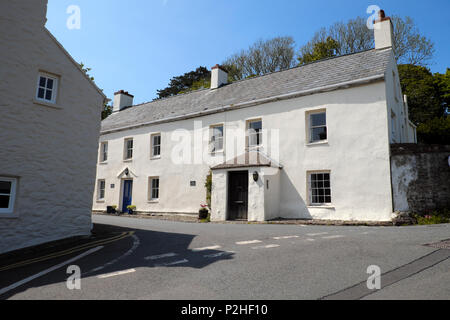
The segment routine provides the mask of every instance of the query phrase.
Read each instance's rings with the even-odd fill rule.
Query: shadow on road
[[[0,272],[0,290],[10,287],[12,289],[0,295],[0,299],[7,299],[30,289],[55,284],[60,284],[62,289],[68,290],[66,286],[67,278],[71,275],[66,272],[69,265],[76,265],[80,267],[83,279],[134,269],[138,272],[140,268],[188,268],[201,269],[219,261],[233,259],[233,253],[217,250],[192,251],[188,248],[196,235],[152,231],[126,228],[116,226],[96,224],[94,230],[97,234],[109,233],[114,234],[133,231],[133,235],[115,242],[105,244],[103,248],[98,251],[66,265],[62,266],[58,269],[21,284],[15,288],[11,287],[42,272],[67,261],[87,251],[87,249],[83,251]],[[43,295],[37,299],[55,299],[54,295],[47,297]],[[21,260],[27,260],[27,257],[21,257]],[[153,281],[149,278],[149,284]]]

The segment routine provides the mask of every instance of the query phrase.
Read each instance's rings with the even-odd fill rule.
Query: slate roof
[[[272,159],[266,155],[258,151],[247,151],[245,153],[223,163],[215,166],[211,168],[212,170],[225,169],[235,168],[258,167],[269,167],[282,168],[282,166]]]
[[[322,60],[298,67],[261,76],[231,83],[214,90],[204,89],[134,106],[112,114],[102,122],[102,132],[128,127],[141,125],[151,122],[160,121],[171,118],[228,106],[235,104],[297,92],[305,90],[309,90],[367,78],[377,76],[384,76],[392,53],[392,49],[377,50],[370,50],[343,56]]]

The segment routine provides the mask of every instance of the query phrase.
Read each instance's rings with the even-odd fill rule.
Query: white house
[[[217,65],[212,68],[211,88],[133,106],[133,96],[121,90],[115,94],[113,114],[102,122],[96,190],[94,197],[94,211],[104,211],[115,204],[123,212],[131,203],[142,213],[196,213],[206,197],[205,181],[208,174],[212,170],[212,221],[237,220],[262,221],[280,217],[289,218],[377,221],[389,221],[393,216],[390,163],[390,143],[415,142],[415,128],[408,118],[408,107],[401,91],[397,67],[393,52],[393,27],[390,19],[383,16],[375,24],[375,49],[316,62],[287,70],[227,84],[227,71]]]
[[[45,27],[47,0],[23,0],[5,1],[1,0],[0,5],[0,145],[0,253],[63,238],[91,234],[91,220],[92,196],[94,189],[98,138],[100,133],[100,115],[105,97]]]

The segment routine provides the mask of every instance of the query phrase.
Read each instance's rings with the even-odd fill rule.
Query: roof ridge
[[[302,65],[298,65],[290,68],[276,71],[257,76],[234,81],[221,87],[213,90],[215,90],[232,85],[243,82],[257,79],[278,73],[286,72],[292,70],[304,67],[310,65],[330,60],[349,56],[371,51],[381,51],[388,50],[391,48],[381,49],[377,49],[374,48],[351,53],[349,53],[333,57],[330,57],[310,62]],[[139,104],[134,105],[131,107],[136,107],[145,105],[149,105],[153,103],[187,95],[204,91],[212,89],[209,88],[204,88],[191,91],[178,94],[171,96],[153,100],[153,101],[144,102]],[[130,107],[125,109],[132,109]]]

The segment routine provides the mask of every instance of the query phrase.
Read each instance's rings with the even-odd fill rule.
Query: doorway
[[[132,194],[133,184],[133,180],[124,180],[123,183],[123,191],[122,208],[122,212],[126,212],[128,211],[127,206],[132,205]]]
[[[228,187],[228,220],[248,220],[248,182],[249,176],[248,171],[238,171],[236,172],[229,172]]]

